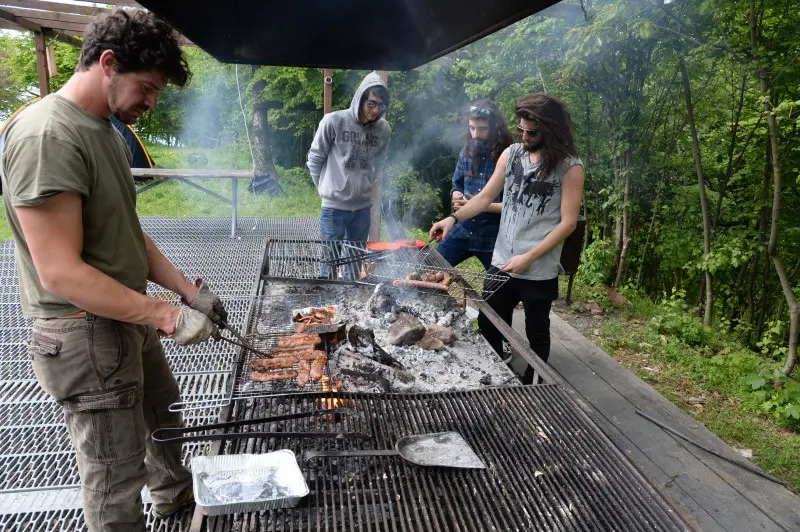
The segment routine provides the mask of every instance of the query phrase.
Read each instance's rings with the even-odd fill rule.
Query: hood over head
[[[359,110],[362,96],[369,90],[374,87],[379,86],[389,89],[377,72],[373,71],[364,78],[357,89],[351,101],[350,110],[353,117],[358,123],[359,119]],[[385,114],[386,110],[382,110],[375,122],[379,121]]]

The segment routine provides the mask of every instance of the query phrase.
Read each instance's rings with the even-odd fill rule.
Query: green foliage
[[[596,239],[588,245],[582,255],[577,275],[583,282],[591,286],[595,286],[607,284],[611,273],[614,250],[612,243],[606,239]]]
[[[430,184],[420,181],[418,172],[405,163],[398,165],[390,165],[387,169],[386,174],[387,178],[386,183],[385,196],[389,198],[404,227],[419,226],[428,226],[441,215],[442,207],[442,201]]]
[[[794,380],[777,371],[764,373],[750,372],[741,379],[742,383],[748,386],[754,399],[758,401],[762,410],[770,414],[778,421],[796,427],[800,427],[800,382]]]
[[[659,313],[651,319],[651,326],[660,334],[664,334],[673,337],[690,346],[711,346],[712,329],[703,325],[701,320],[695,317],[684,300],[685,292],[675,292],[663,300],[660,306]]]

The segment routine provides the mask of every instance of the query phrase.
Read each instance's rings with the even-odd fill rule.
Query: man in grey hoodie
[[[373,183],[383,170],[386,163],[392,128],[383,117],[389,104],[389,92],[384,82],[375,71],[365,77],[354,94],[349,108],[327,114],[321,120],[307,158],[307,164],[314,182],[322,199],[322,209],[320,222],[322,238],[328,240],[366,241],[369,233]],[[323,266],[322,276],[327,276],[327,269]]]

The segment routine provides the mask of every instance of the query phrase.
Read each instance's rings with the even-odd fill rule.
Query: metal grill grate
[[[373,440],[364,442],[279,438],[229,441],[223,448],[223,453],[264,452],[291,448],[300,458],[307,450],[361,448],[391,449],[399,436],[453,430],[461,433],[487,466],[487,470],[454,470],[412,466],[395,457],[327,458],[317,461],[317,468],[304,468],[311,493],[297,508],[205,519],[207,531],[248,530],[411,530],[680,530],[685,528],[679,517],[608,440],[573,405],[562,390],[551,385],[432,394],[404,395],[335,394],[369,426]],[[332,394],[307,394],[259,399],[247,404],[237,403],[235,417],[242,418],[280,411],[304,411],[318,407],[321,399]],[[300,425],[285,430],[305,430]]]
[[[0,467],[4,473],[0,481],[0,530],[85,530],[81,510],[66,509],[50,495],[77,485],[74,461],[61,410],[36,384],[24,344],[30,334],[30,323],[22,317],[13,242],[0,243],[0,384],[0,439]],[[320,238],[317,218],[239,218],[238,238],[230,239],[230,218],[224,217],[180,220],[161,218],[141,219],[143,228],[188,277],[201,276],[209,280],[231,310],[231,325],[244,328],[263,257],[265,238],[269,236],[284,238],[294,234],[309,239]],[[177,377],[185,397],[219,397],[225,395],[237,350],[221,343],[182,347],[170,342],[164,342],[168,360]],[[184,421],[189,426],[217,421],[219,409],[207,408],[184,413]],[[162,532],[188,529],[188,522],[155,521],[152,529]],[[184,445],[186,461],[191,455],[207,453],[207,444]],[[27,505],[17,508],[3,503],[25,494]],[[149,291],[159,296],[168,294],[152,285]],[[33,507],[42,511],[30,512]]]
[[[453,282],[446,288],[431,288],[413,287],[414,290],[420,290],[434,295],[464,300],[482,301],[489,297],[509,279],[506,274],[490,274],[484,271],[463,270],[454,268],[428,246],[420,250],[413,248],[400,248],[376,259],[354,260],[369,254],[364,244],[351,242],[272,239],[266,245],[264,272],[265,278],[282,279],[318,279],[324,277],[375,285],[405,280],[409,275],[417,274],[420,281],[425,274],[438,274],[449,277]]]

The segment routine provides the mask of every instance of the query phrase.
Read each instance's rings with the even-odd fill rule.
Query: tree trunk
[[[724,180],[719,183],[719,193],[713,221],[712,229],[715,233],[718,225],[723,201],[726,190],[732,176],[733,170],[733,157],[737,136],[740,117],[743,106],[746,84],[746,76],[743,76],[740,91],[740,95],[737,108],[735,112],[731,135],[731,139],[728,151],[728,162],[726,174]]]
[[[705,177],[703,173],[701,153],[693,112],[690,83],[684,59],[681,57],[679,61],[686,101],[688,119],[691,133],[694,156],[696,167],[703,220],[704,242],[704,256],[709,257],[711,244],[711,232],[708,203],[706,195]],[[713,305],[712,279],[710,271],[706,268],[705,275],[705,292],[706,300],[704,316],[704,325],[711,325]]]
[[[653,209],[653,213],[651,220],[642,254],[641,260],[636,279],[636,287],[638,288],[640,284],[644,265],[646,261],[646,257],[649,247],[650,240],[654,231],[655,222],[658,214],[659,205],[661,197],[660,191],[659,189]]]
[[[268,107],[261,95],[266,85],[265,81],[259,81],[254,84],[252,91],[255,103],[253,109],[253,126],[252,124],[254,169],[256,176],[269,175],[274,179],[278,177],[274,166],[273,157],[269,143]]]
[[[621,285],[624,279],[629,247],[629,239],[630,211],[629,207],[630,189],[631,159],[631,150],[629,146],[625,152],[624,185],[622,212],[621,245],[619,264],[615,281],[613,286],[617,288]]]
[[[788,307],[790,321],[789,342],[787,358],[782,372],[787,375],[791,373],[796,363],[797,356],[798,328],[800,324],[800,305],[794,295],[789,278],[778,251],[780,220],[780,205],[782,189],[782,174],[779,141],[779,131],[773,111],[770,95],[768,72],[758,64],[758,72],[760,91],[767,120],[772,160],[773,182],[773,200],[770,235],[767,251],[768,256],[772,258]],[[750,23],[751,44],[753,49],[757,49],[758,33],[755,1],[751,0]]]
[[[369,241],[376,241],[380,240],[381,223],[382,215],[382,199],[383,179],[383,175],[379,175],[374,178],[372,193],[372,201],[370,213],[370,220]],[[388,85],[388,71],[377,71],[382,80]]]
[[[588,78],[587,80],[587,89],[585,95],[586,128],[586,139],[585,156],[583,160],[584,164],[584,172],[587,179],[588,179],[588,171],[590,163],[591,130],[590,125],[590,110],[589,87]],[[588,212],[586,195],[584,193],[583,208],[583,215],[586,220],[586,227],[581,250],[583,253],[588,245],[589,237],[589,229]]]

